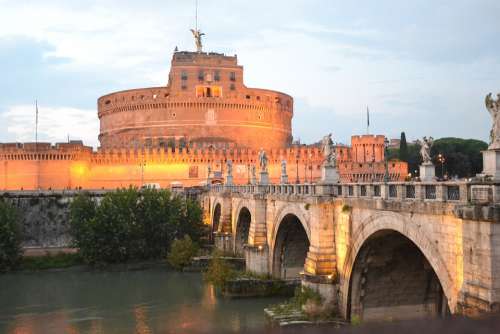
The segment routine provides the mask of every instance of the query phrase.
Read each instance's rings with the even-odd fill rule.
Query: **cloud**
[[[69,135],[69,139],[82,139],[86,145],[98,146],[97,136],[99,129],[99,124],[96,116],[97,112],[94,110],[85,110],[67,107],[39,107],[39,120],[38,131],[39,141],[56,142],[66,142]],[[34,105],[17,105],[10,108],[0,116],[3,123],[7,124],[6,129],[8,135],[16,141],[25,142],[35,141],[35,116],[36,114]]]
[[[214,0],[200,1],[200,26],[207,34],[205,42],[207,50],[237,54],[241,64],[245,66],[245,80],[248,86],[280,90],[295,97],[295,136],[311,142],[320,138],[320,133],[337,132],[345,141],[352,134],[365,132],[363,118],[368,105],[372,111],[375,131],[393,136],[406,129],[413,137],[431,135],[438,137],[445,135],[488,138],[490,120],[484,109],[483,95],[500,87],[500,53],[498,16],[500,1],[484,0],[473,3],[467,0],[423,1],[416,2],[384,0],[359,3],[340,0],[251,1],[235,0],[229,4]],[[117,90],[166,84],[172,50],[177,46],[181,49],[193,49],[193,41],[188,30],[194,23],[194,4],[189,1],[167,0],[122,1],[116,0],[27,0],[20,2],[0,0],[0,71],[5,79],[0,81],[0,118],[11,120],[1,115],[10,112],[19,106],[31,105],[37,97],[43,106],[63,106],[77,110],[94,110],[98,96]],[[10,140],[25,130],[5,131],[7,126],[3,121],[0,125],[0,141]],[[97,129],[89,127],[83,137],[96,143]],[[88,117],[97,124],[96,112],[89,112]]]

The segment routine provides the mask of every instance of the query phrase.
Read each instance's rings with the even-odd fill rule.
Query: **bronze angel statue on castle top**
[[[195,39],[196,49],[197,47],[197,52],[202,52],[202,46],[203,48],[202,41],[202,36],[206,35],[204,34],[206,33],[202,33],[201,30],[197,29],[191,29],[192,34]]]

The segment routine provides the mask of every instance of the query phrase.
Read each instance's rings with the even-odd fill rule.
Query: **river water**
[[[57,334],[62,333],[162,333],[235,332],[262,329],[268,325],[262,308],[281,300],[275,299],[227,299],[216,297],[213,287],[203,281],[201,273],[180,273],[157,269],[140,271],[108,272],[84,272],[74,271],[6,274],[0,276],[0,333],[24,334],[39,333]]]

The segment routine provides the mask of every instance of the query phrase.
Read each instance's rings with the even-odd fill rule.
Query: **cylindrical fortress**
[[[289,95],[269,90],[246,88],[243,82],[243,67],[237,64],[237,58],[215,53],[174,52],[168,85],[164,87],[137,89],[113,93],[99,98],[98,105],[100,124],[99,140],[102,148],[121,147],[148,147],[174,145],[174,142],[188,145],[199,146],[265,148],[284,148],[292,142],[291,123],[293,112],[293,99]]]

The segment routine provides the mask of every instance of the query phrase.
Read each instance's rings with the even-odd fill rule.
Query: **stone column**
[[[315,203],[310,206],[311,213],[310,230],[310,246],[305,263],[304,272],[302,279],[302,284],[316,290],[324,297],[327,302],[335,301],[336,297],[335,291],[336,287],[334,284],[337,278],[335,250],[334,231],[334,209],[332,203]]]
[[[245,247],[245,252],[246,270],[259,274],[269,274],[269,248],[267,244],[267,229],[266,220],[267,200],[263,198],[259,195],[255,195],[251,203],[251,222],[249,232],[248,243]]]

